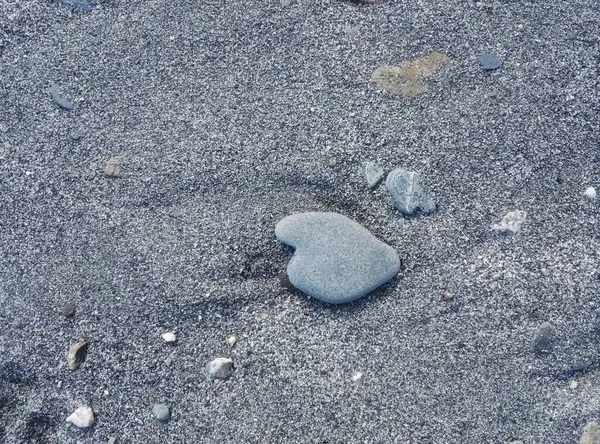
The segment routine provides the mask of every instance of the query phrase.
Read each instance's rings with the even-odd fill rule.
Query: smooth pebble
[[[497,55],[489,53],[484,53],[477,58],[483,70],[490,71],[488,70],[493,70],[497,69],[501,67],[503,63],[501,59]]]
[[[584,193],[587,198],[591,199],[595,199],[597,195],[596,191],[594,187],[588,187],[585,191]]]
[[[158,404],[158,403],[153,406],[152,411],[152,412],[156,419],[162,422],[167,422],[170,418],[170,410],[168,406],[163,404]]]
[[[346,303],[362,297],[394,277],[400,269],[400,261],[395,249],[379,240],[358,223],[340,214],[329,212],[316,212],[296,214],[283,218],[276,226],[275,233],[278,240],[296,249],[287,266],[287,273],[293,286],[315,298],[328,303]]]
[[[50,93],[53,100],[58,107],[66,111],[70,111],[74,109],[74,104],[63,96],[58,85],[59,84],[53,84],[50,88]]]
[[[168,343],[172,343],[176,341],[177,340],[176,335],[172,332],[165,332],[162,336],[163,340]]]
[[[83,342],[78,342],[71,345],[67,357],[67,361],[69,369],[73,371],[77,370],[85,360],[89,343],[86,341],[81,341]]]
[[[600,436],[598,424],[596,421],[591,421],[586,424],[583,430],[583,432],[580,440],[580,444],[600,444]]]

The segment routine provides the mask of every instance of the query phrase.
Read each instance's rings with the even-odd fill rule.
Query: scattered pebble
[[[372,75],[372,80],[379,88],[388,92],[396,96],[400,96],[406,99],[414,97],[427,91],[428,87],[424,80],[430,77],[437,71],[443,68],[449,67],[451,63],[451,59],[447,56],[439,52],[434,52],[426,56],[410,61],[403,62],[400,66],[386,66],[376,69]]]
[[[183,213],[182,212],[181,208],[174,206],[169,211],[169,216],[173,218],[177,218],[181,217]]]
[[[104,171],[107,176],[114,177],[119,177],[121,173],[120,169],[121,165],[120,160],[118,157],[111,157],[107,162]]]
[[[514,234],[518,232],[521,228],[526,219],[527,215],[526,211],[516,210],[518,211],[509,212],[504,216],[499,224],[493,224],[492,227],[493,230],[498,231],[505,233],[510,233]]]
[[[163,404],[155,404],[152,409],[152,413],[153,413],[156,419],[162,422],[165,422],[169,420],[171,415],[170,410],[168,406]]]
[[[217,379],[226,379],[230,377],[234,369],[234,365],[232,360],[228,358],[216,358],[208,364],[206,370],[207,376],[210,381]]]
[[[68,317],[72,317],[75,313],[76,309],[76,306],[74,302],[70,301],[66,303],[62,307],[61,311],[62,315],[68,318]]]
[[[411,215],[415,213],[419,210],[425,214],[433,212],[436,208],[435,204],[425,192],[421,186],[419,174],[399,168],[388,174],[386,181],[386,186],[394,202],[397,209],[405,215]]]
[[[70,111],[74,109],[74,104],[63,96],[60,91],[58,84],[53,84],[50,88],[50,93],[53,100],[58,107],[66,111]]]
[[[570,388],[571,390],[575,390],[578,386],[578,382],[574,380],[570,382]]]
[[[89,343],[87,341],[83,341],[71,345],[68,353],[67,360],[69,369],[73,371],[77,370],[85,360]]]
[[[75,10],[84,12],[89,11],[95,6],[95,3],[88,0],[59,0],[61,4],[62,4]]]
[[[594,187],[588,187],[585,191],[584,193],[587,198],[591,199],[595,199],[597,195],[596,191]]]
[[[166,333],[162,334],[162,337],[165,342],[170,343],[176,342],[177,339],[175,334],[172,332],[164,332]]]
[[[367,162],[365,168],[365,172],[367,183],[368,188],[371,189],[375,187],[382,179],[384,175],[383,167],[372,162]]]
[[[583,429],[583,433],[580,440],[580,444],[600,444],[600,436],[598,428],[598,423],[595,421],[589,421]]]
[[[445,291],[443,295],[443,299],[444,301],[448,301],[452,299],[453,297],[453,296],[449,291]]]
[[[360,372],[355,372],[352,376],[352,381],[356,382],[362,378],[362,373]]]
[[[114,437],[110,437],[107,443],[108,444],[115,444],[116,442],[116,437],[112,436]]]
[[[483,70],[488,71],[497,69],[501,67],[503,63],[501,59],[497,55],[490,53],[484,53],[477,58]]]
[[[236,343],[237,341],[237,339],[235,335],[231,335],[226,338],[226,341],[228,345],[233,347]]]
[[[75,410],[66,420],[66,421],[71,423],[80,428],[86,428],[91,426],[94,422],[94,416],[93,412],[91,408],[87,406],[82,406]]]
[[[287,270],[290,281],[294,286],[310,296],[325,302],[334,303],[344,303],[360,298],[391,279],[399,272],[400,261],[395,250],[372,235],[368,230],[349,218],[333,212],[296,213],[283,219],[276,225],[275,233],[278,240],[295,248],[294,254],[289,262]]]
[[[551,351],[556,335],[554,327],[549,322],[545,322],[539,326],[534,335],[534,338],[531,347],[532,352],[536,354],[541,354],[548,353]]]
[[[75,131],[71,133],[70,138],[74,141],[78,141],[82,139],[83,137],[83,133],[80,131]]]

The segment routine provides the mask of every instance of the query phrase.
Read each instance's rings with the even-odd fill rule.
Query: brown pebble
[[[87,354],[87,349],[89,344],[87,341],[83,341],[71,345],[67,358],[68,365],[70,370],[74,371],[78,369],[85,359]]]
[[[104,171],[107,176],[114,177],[120,177],[120,172],[121,174],[120,167],[121,166],[120,159],[117,157],[111,157],[107,162]]]
[[[67,318],[72,316],[75,314],[76,306],[74,302],[70,301],[63,305],[61,312]]]
[[[453,296],[449,291],[445,291],[443,295],[443,300],[446,301],[450,300],[454,297]]]

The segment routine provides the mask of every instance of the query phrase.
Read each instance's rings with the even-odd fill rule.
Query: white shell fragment
[[[591,199],[595,199],[597,195],[596,191],[594,187],[588,187],[585,191],[584,193],[587,198]]]
[[[237,341],[237,339],[235,335],[231,335],[226,338],[226,341],[229,346],[234,346]]]
[[[66,420],[66,421],[71,423],[78,427],[82,428],[86,428],[91,426],[94,422],[94,416],[93,412],[91,408],[87,406],[82,406],[75,410]]]
[[[492,229],[502,232],[515,234],[520,230],[522,226],[526,219],[527,213],[524,211],[518,210],[511,212],[507,213],[502,219],[500,223],[492,225]]]
[[[162,337],[166,343],[170,343],[175,342],[177,338],[176,339],[176,335],[172,332],[167,332],[162,335]]]

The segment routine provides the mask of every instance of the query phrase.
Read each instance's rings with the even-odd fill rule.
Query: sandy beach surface
[[[87,12],[52,0],[5,0],[0,3],[0,435],[1,443],[174,443],[499,443],[579,443],[585,425],[600,418],[600,199],[584,195],[589,186],[600,191],[600,9],[596,0],[380,1],[370,5],[338,0],[243,1],[239,0],[101,0]],[[333,211],[355,220],[398,252],[403,265],[396,278],[354,303],[325,304],[285,285],[285,268],[294,251],[275,239],[275,224],[290,213]],[[370,191],[365,178],[366,162],[381,164],[386,174],[399,167],[418,172],[437,210],[428,215],[404,216],[395,208],[384,182]],[[506,235],[492,229],[506,213],[519,210],[528,214],[518,233]],[[234,373],[226,380],[209,381],[206,364],[218,357],[233,359]],[[80,428],[65,421],[80,406],[90,406],[96,419],[92,427]],[[87,341],[87,356],[76,371],[66,365],[70,345]],[[535,354],[534,336],[544,322],[552,325],[548,352]],[[477,58],[489,52],[503,61],[499,68],[485,71]],[[151,411],[156,403],[168,406],[171,419],[160,423]],[[76,308],[71,317],[62,313],[67,302]],[[176,342],[164,342],[165,332],[174,332]]]

